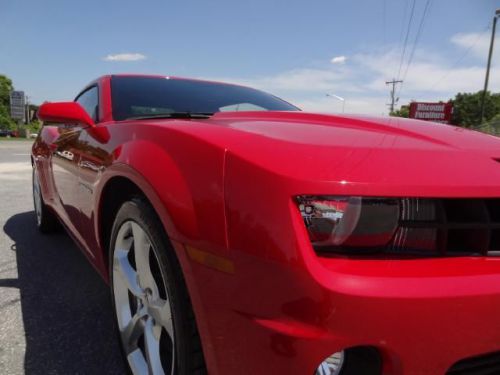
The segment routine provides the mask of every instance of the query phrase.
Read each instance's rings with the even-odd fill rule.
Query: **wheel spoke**
[[[144,375],[148,374],[148,366],[140,348],[137,348],[131,352],[127,355],[127,359],[131,368],[133,374],[137,374]]]
[[[164,374],[161,362],[160,355],[160,335],[155,332],[155,328],[153,322],[153,321],[150,317],[146,322],[144,330],[144,337],[146,358],[148,365],[150,374],[155,375],[160,375]]]
[[[115,273],[119,275],[122,280],[133,295],[137,297],[141,297],[144,296],[144,293],[140,286],[138,282],[138,278],[137,273],[131,266],[127,256],[129,251],[125,250],[117,249],[114,255],[114,263],[113,265]]]
[[[121,331],[122,339],[125,347],[125,351],[127,354],[133,352],[138,346],[138,341],[140,337],[144,334],[144,322],[143,318],[146,316],[146,312],[143,310],[139,310],[129,321]]]
[[[153,302],[148,306],[148,310],[149,314],[153,317],[156,323],[164,328],[169,336],[170,340],[174,343],[174,337],[172,317],[170,305],[168,301],[162,299],[158,299]]]
[[[134,252],[136,267],[140,284],[144,288],[150,288],[154,298],[158,298],[158,287],[155,281],[152,273],[149,259],[151,248],[151,243],[145,231],[136,223],[131,223],[134,242]]]

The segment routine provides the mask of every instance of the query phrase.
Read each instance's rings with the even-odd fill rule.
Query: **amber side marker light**
[[[225,258],[190,246],[186,246],[186,250],[188,255],[191,260],[216,270],[227,273],[234,273],[234,263],[230,260]]]

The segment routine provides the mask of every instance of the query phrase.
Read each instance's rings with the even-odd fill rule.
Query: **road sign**
[[[10,94],[10,114],[12,119],[24,121],[25,117],[25,95],[23,91],[12,91]]]
[[[429,121],[444,123],[450,123],[453,111],[453,107],[452,103],[434,103],[412,102],[410,105],[410,112],[409,117],[412,118]]]

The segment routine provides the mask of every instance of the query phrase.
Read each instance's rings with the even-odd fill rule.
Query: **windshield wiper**
[[[181,112],[171,112],[169,113],[162,113],[154,114],[139,116],[128,117],[127,120],[132,120],[161,119],[165,118],[166,119],[170,118],[175,119],[206,119],[211,117],[214,113],[203,113]]]

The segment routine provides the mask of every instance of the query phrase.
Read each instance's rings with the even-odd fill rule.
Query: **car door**
[[[81,228],[81,212],[80,179],[79,166],[81,159],[81,155],[85,148],[84,138],[86,125],[73,124],[59,125],[59,135],[50,146],[52,151],[51,162],[51,166],[59,211],[60,216],[64,223],[81,244],[84,244]],[[97,116],[98,100],[98,86],[93,86],[80,93],[75,101],[78,102],[95,121]]]
[[[86,242],[86,246],[92,251],[99,250],[98,235],[95,231],[96,210],[96,203],[95,188],[106,167],[110,165],[113,158],[105,144],[95,135],[96,131],[95,129],[85,131],[85,138],[86,150],[81,154],[80,165],[80,193],[82,218],[81,225],[82,233]],[[93,254],[97,261],[103,253],[97,252]],[[105,133],[107,130],[104,126],[101,130]]]

